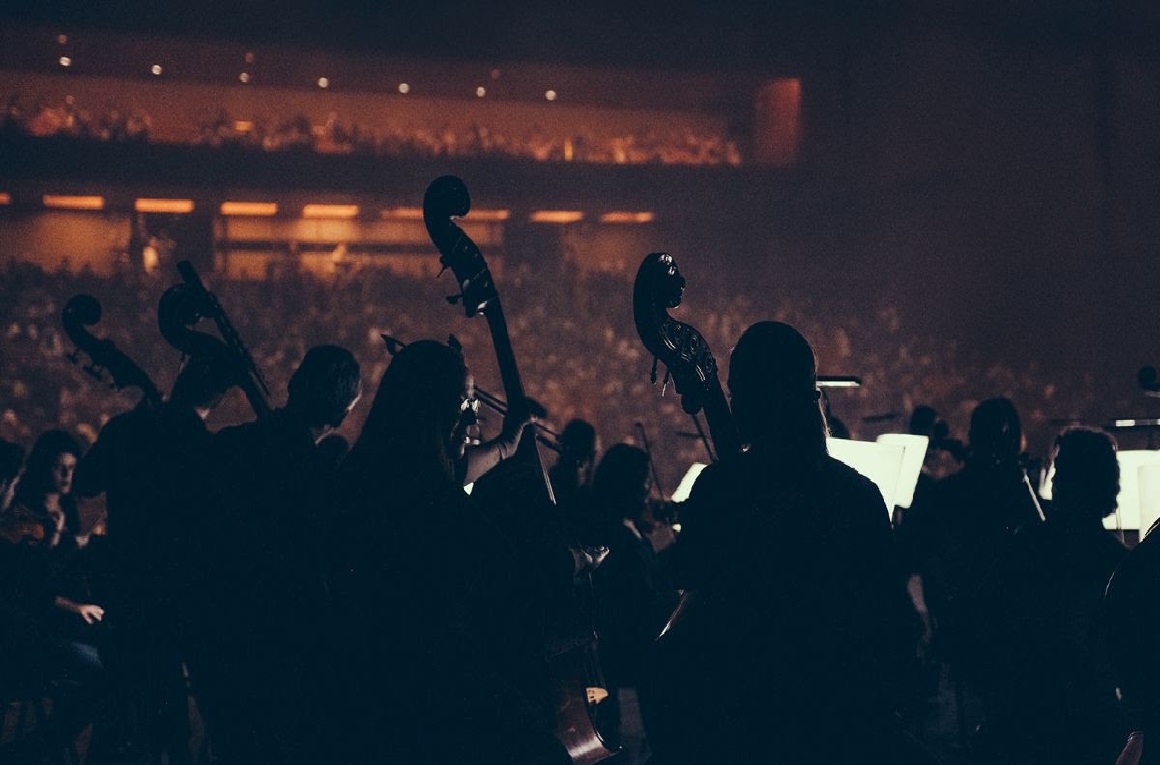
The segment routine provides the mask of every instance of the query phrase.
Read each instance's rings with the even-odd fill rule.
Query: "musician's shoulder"
[[[856,512],[873,519],[877,522],[888,518],[885,501],[880,490],[875,483],[852,467],[835,458],[828,456],[824,459],[821,472],[823,484],[830,492],[841,497],[839,504],[851,512]]]

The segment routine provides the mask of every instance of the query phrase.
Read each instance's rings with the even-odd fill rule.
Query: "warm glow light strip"
[[[423,220],[423,209],[416,207],[396,207],[398,208],[384,209],[381,213],[382,219],[403,220]]]
[[[641,212],[613,211],[601,214],[600,221],[604,223],[648,223],[653,221],[655,217],[654,213],[645,211]]]
[[[302,214],[304,218],[332,218],[349,219],[357,217],[359,210],[357,205],[312,204],[307,204],[303,206]]]
[[[500,222],[508,220],[511,215],[511,210],[499,208],[501,209],[473,209],[462,219],[468,222]],[[382,219],[399,220],[423,220],[423,209],[418,207],[396,207],[382,210],[381,215]]]
[[[194,208],[193,200],[183,199],[137,198],[135,202],[135,211],[145,213],[168,213],[179,214],[192,212]]]
[[[221,206],[220,211],[222,215],[255,216],[272,216],[277,214],[278,208],[277,203],[253,202],[224,202]]]
[[[105,201],[103,197],[97,196],[43,195],[42,200],[43,206],[54,208],[76,210],[100,210],[104,208]]]
[[[583,219],[584,215],[583,211],[551,210],[540,210],[532,213],[530,220],[534,222],[559,223],[570,223],[577,222]]]
[[[467,222],[499,222],[508,220],[510,217],[510,210],[504,209],[472,209],[464,220]]]
[[[11,203],[11,195],[7,193],[0,193],[0,205],[7,205]]]

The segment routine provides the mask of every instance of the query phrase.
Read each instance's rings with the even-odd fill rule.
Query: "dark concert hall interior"
[[[1147,543],[1160,507],[1160,9],[1153,0],[730,0],[369,3],[364,0],[208,0],[204,2],[20,0],[0,8],[0,763],[183,764],[282,763],[893,763],[1134,765],[1160,763],[1160,654],[1160,552]]]

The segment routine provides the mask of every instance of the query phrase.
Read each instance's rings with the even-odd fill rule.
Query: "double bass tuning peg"
[[[654,357],[650,373],[650,384],[656,385],[659,360],[659,357]],[[663,397],[672,378],[672,374],[670,368],[669,370],[666,365],[666,370],[664,378],[661,385],[661,394]]]

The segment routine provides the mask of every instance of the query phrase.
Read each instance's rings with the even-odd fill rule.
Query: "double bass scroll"
[[[461,292],[447,299],[452,304],[461,304],[468,319],[482,313],[487,320],[501,375],[508,408],[527,412],[528,406],[508,328],[494,280],[481,251],[475,243],[453,220],[470,212],[471,200],[464,181],[454,176],[442,176],[433,181],[426,190],[423,203],[424,221],[430,237],[439,252],[442,269],[453,271]],[[555,504],[554,492],[536,446],[535,429],[526,427],[513,457],[501,464],[502,471],[514,473],[515,488],[528,501],[549,505]],[[526,480],[517,472],[520,467],[536,474],[535,478]]]
[[[96,298],[86,294],[79,294],[69,299],[62,312],[62,324],[66,333],[76,346],[78,351],[67,355],[71,362],[81,365],[85,373],[99,381],[105,381],[105,372],[109,374],[111,387],[118,389],[133,387],[140,389],[147,404],[155,408],[162,404],[162,395],[148,374],[126,354],[117,348],[112,340],[96,337],[85,328],[101,321],[102,307]],[[83,352],[89,359],[91,363],[83,364],[77,352]]]
[[[177,267],[183,282],[170,287],[162,297],[158,317],[161,333],[170,344],[187,355],[208,357],[231,368],[235,383],[241,387],[257,417],[264,420],[272,410],[269,401],[269,387],[258,366],[215,295],[207,289],[190,263],[182,260]],[[218,327],[221,338],[191,328],[204,318],[211,318]]]
[[[653,380],[655,384],[656,361],[663,362],[667,371],[666,378],[671,377],[682,400],[682,409],[694,418],[703,408],[717,459],[724,459],[741,451],[741,443],[717,373],[718,367],[707,342],[697,329],[670,316],[667,310],[680,305],[686,283],[672,255],[665,253],[651,253],[644,258],[634,282],[633,299],[634,322],[643,345],[654,357]]]

